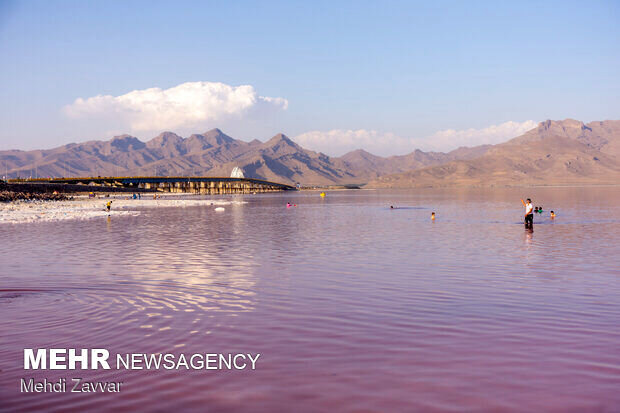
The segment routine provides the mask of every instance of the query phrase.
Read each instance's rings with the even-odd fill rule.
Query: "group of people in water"
[[[533,222],[534,214],[543,214],[543,206],[538,206],[534,207],[530,198],[525,201],[521,200],[521,201],[525,207],[524,224],[526,228],[533,228]],[[550,218],[555,220],[556,214],[552,209],[550,212]],[[436,213],[432,212],[430,217],[433,222],[436,218]],[[391,204],[390,209],[399,209]]]
[[[543,206],[538,206],[534,207],[530,198],[527,198],[525,202],[522,198],[521,201],[525,207],[524,224],[526,228],[533,228],[533,219],[535,213],[539,214],[543,214]],[[112,203],[114,201],[110,200],[106,203],[106,208],[107,212],[110,212]],[[294,207],[298,206],[287,201],[286,207],[289,208]],[[556,217],[555,213],[552,209],[550,212],[550,218],[553,219]],[[431,220],[435,221],[436,217],[436,213],[433,211],[431,214]],[[133,199],[141,199],[140,194],[133,194]],[[397,209],[392,204],[389,209]],[[326,196],[322,191],[321,196],[322,197]],[[157,195],[154,195],[154,199],[158,199]]]
[[[542,206],[538,206],[534,207],[530,198],[525,201],[521,200],[525,208],[524,223],[525,227],[530,229],[533,228],[533,219],[535,213],[542,214],[543,210]],[[550,212],[550,218],[553,219],[556,217],[555,213],[552,209]]]

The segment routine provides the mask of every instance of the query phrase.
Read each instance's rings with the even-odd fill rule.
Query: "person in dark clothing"
[[[525,209],[524,223],[526,228],[530,228],[533,227],[533,207],[531,203],[531,199],[529,197],[525,203],[522,199],[523,206],[524,204],[526,211]]]

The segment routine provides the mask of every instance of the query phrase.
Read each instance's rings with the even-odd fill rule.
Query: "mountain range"
[[[369,187],[402,187],[476,185],[571,184],[620,183],[620,121],[582,122],[569,119],[562,121],[543,121],[533,130],[502,144],[460,148],[448,153],[415,151],[407,155],[384,157],[374,155],[361,149],[350,152],[340,157],[333,157],[303,148],[284,135],[279,134],[264,142],[257,140],[249,142],[235,139],[216,129],[184,138],[172,132],[165,132],[146,142],[129,135],[116,136],[110,140],[73,143],[47,150],[22,151],[18,150],[0,151],[0,167],[9,177],[50,176],[117,176],[140,175],[176,176],[181,175],[228,176],[235,166],[241,167],[245,176],[290,184],[299,183],[306,185],[368,184]]]
[[[420,168],[402,173],[384,175],[368,183],[368,187],[389,187],[393,188],[459,186],[580,185],[589,184],[620,184],[620,121],[607,121],[584,123],[576,120],[569,119],[562,121],[553,121],[549,120],[539,123],[537,127],[507,142],[486,148],[483,154],[472,159],[458,159],[438,165]]]

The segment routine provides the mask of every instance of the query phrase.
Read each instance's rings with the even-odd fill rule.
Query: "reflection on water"
[[[0,409],[91,410],[101,408],[152,410],[190,409],[282,411],[283,405],[304,411],[469,410],[616,410],[620,405],[620,278],[620,213],[618,188],[537,188],[533,189],[477,190],[356,191],[329,192],[324,199],[311,192],[243,196],[249,203],[229,205],[224,213],[215,213],[211,206],[145,209],[141,215],[76,221],[1,226],[0,274]],[[247,352],[262,353],[257,371],[208,372],[202,371],[79,371],[83,378],[123,380],[126,384],[121,394],[19,394],[23,347],[103,347],[119,353],[144,352]],[[558,215],[554,221],[546,213],[535,215],[534,231],[523,230],[521,198],[528,197]],[[34,377],[69,377],[66,372],[36,372]],[[430,220],[430,211],[438,212],[435,222]],[[285,208],[287,200],[299,207]]]
[[[529,246],[532,244],[534,230],[533,227],[526,227],[524,232],[525,236],[526,245]]]

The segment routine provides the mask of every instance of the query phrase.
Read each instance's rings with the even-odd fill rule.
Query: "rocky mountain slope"
[[[532,130],[503,144],[461,148],[447,153],[415,151],[406,155],[386,157],[377,156],[360,149],[336,158],[303,148],[284,135],[279,134],[265,142],[254,140],[250,142],[235,139],[216,129],[184,138],[171,132],[165,132],[146,142],[129,135],[117,136],[110,140],[74,143],[48,150],[22,151],[13,150],[0,152],[0,168],[10,177],[155,175],[160,176],[185,175],[228,176],[235,166],[241,167],[245,176],[291,184],[300,183],[307,185],[362,184],[369,182],[368,187],[402,187],[476,185],[584,184],[620,182],[620,121],[608,121],[585,123],[569,119],[562,121],[544,121]]]
[[[384,174],[406,171],[415,168],[443,163],[454,158],[447,154],[416,151],[408,155],[385,158],[360,150],[349,153],[339,158],[335,158],[303,148],[281,133],[263,143],[257,140],[247,142],[231,138],[217,128],[201,134],[196,134],[183,138],[171,132],[165,132],[146,142],[128,135],[117,136],[108,141],[91,141],[78,144],[71,144],[48,150],[22,151],[0,151],[0,165],[5,166],[9,177],[52,176],[65,176],[184,175],[227,176],[236,165],[244,171],[245,176],[287,183],[315,184],[319,185],[352,183],[361,184]]]
[[[390,187],[395,188],[420,187],[513,185],[559,185],[582,184],[620,184],[620,121],[593,122],[586,124],[570,119],[562,121],[543,121],[534,129],[505,143],[491,146],[481,156],[470,159],[455,160],[441,165],[422,168],[398,174],[385,175],[370,182],[368,187]]]

